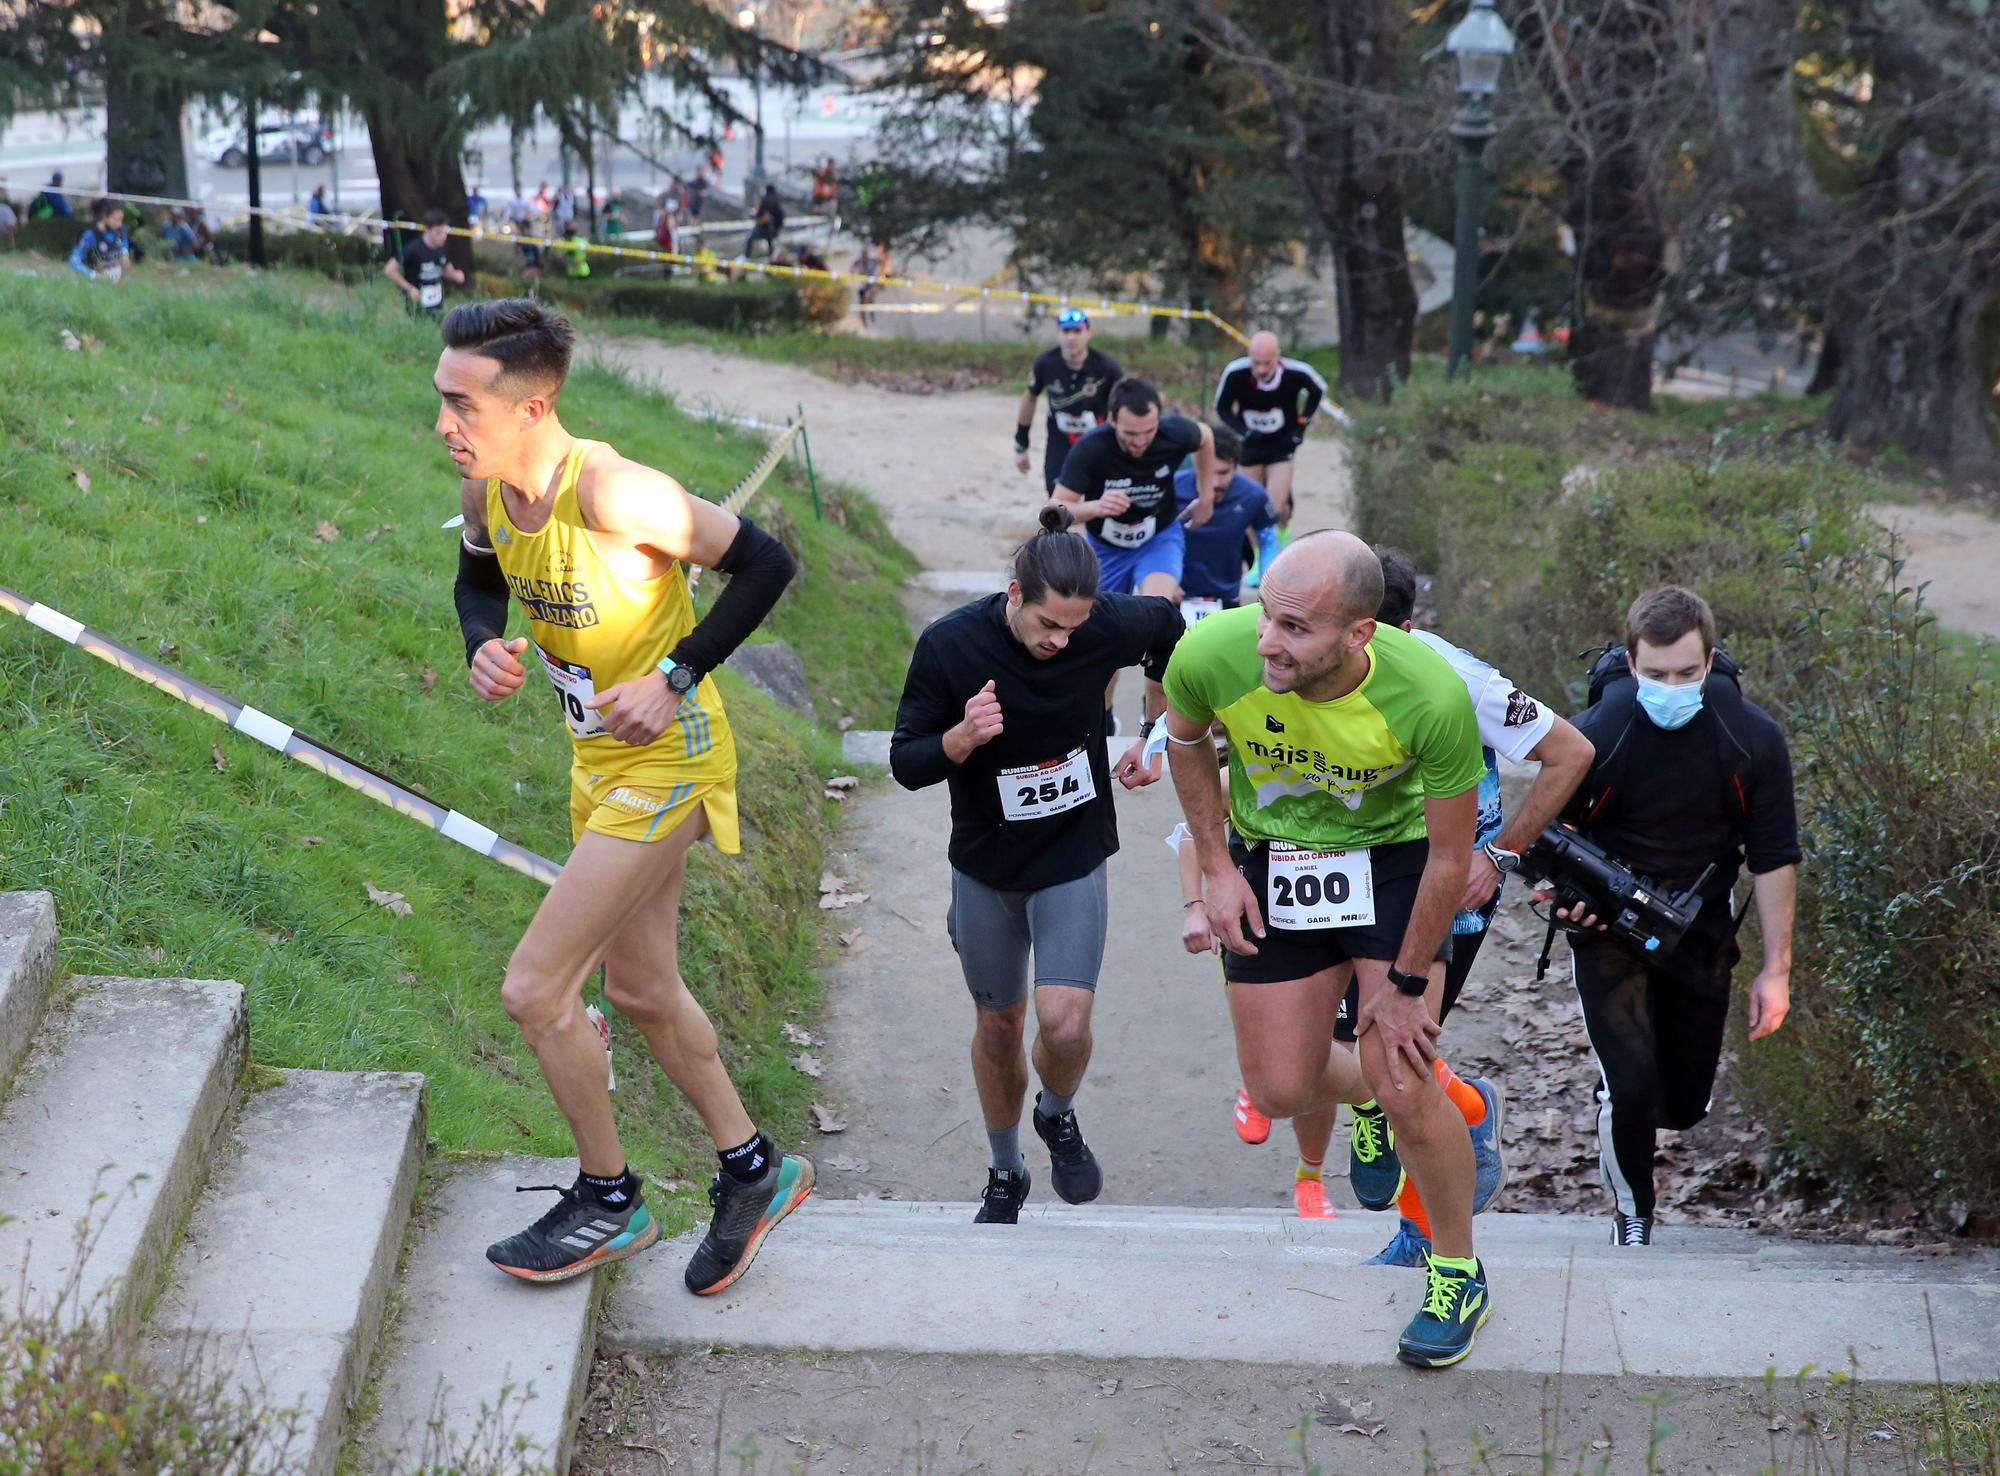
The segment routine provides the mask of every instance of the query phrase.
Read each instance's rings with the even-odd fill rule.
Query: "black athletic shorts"
[[[1250,434],[1243,436],[1239,466],[1260,466],[1292,461],[1301,440],[1286,431],[1272,434]]]
[[[1302,979],[1355,958],[1393,962],[1400,950],[1414,906],[1428,852],[1427,839],[1373,847],[1371,858],[1375,921],[1365,926],[1299,931],[1267,927],[1264,939],[1255,940],[1256,955],[1238,955],[1224,947],[1224,977],[1232,984],[1276,983]],[[1268,851],[1262,844],[1250,849],[1232,835],[1230,856],[1258,899],[1260,910],[1268,911]],[[1451,958],[1451,941],[1448,935],[1435,957],[1441,961]]]
[[[1064,433],[1050,431],[1048,441],[1045,447],[1044,466],[1045,489],[1048,495],[1052,496],[1068,455],[1074,444]]]
[[[1485,928],[1475,932],[1454,934],[1450,938],[1451,958],[1447,961],[1439,1017],[1441,1024],[1448,1016],[1461,994],[1487,933]],[[1336,1040],[1351,1043],[1356,1040],[1356,1024],[1359,1006],[1357,980],[1351,980],[1338,1009],[1334,1031]]]

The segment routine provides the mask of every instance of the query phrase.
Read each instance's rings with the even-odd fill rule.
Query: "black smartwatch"
[[[695,688],[699,683],[700,675],[690,667],[673,661],[671,657],[661,659],[659,665],[669,689],[677,694],[684,695]]]
[[[1392,963],[1388,970],[1388,980],[1400,994],[1410,997],[1420,997],[1427,991],[1430,981],[1428,973],[1407,973],[1400,970]]]

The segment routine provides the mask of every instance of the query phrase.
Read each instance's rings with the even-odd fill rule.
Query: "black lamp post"
[[[1451,31],[1444,45],[1458,67],[1458,90],[1465,101],[1449,127],[1460,148],[1457,170],[1453,316],[1446,377],[1456,378],[1469,360],[1473,345],[1480,235],[1486,192],[1483,152],[1488,140],[1496,133],[1491,104],[1504,62],[1514,49],[1514,36],[1493,7],[1494,0],[1473,0],[1469,13]]]
[[[753,209],[756,201],[761,195],[766,179],[765,133],[762,107],[761,60],[753,63],[751,76],[753,84],[754,106],[754,161],[746,186],[746,194]],[[744,29],[755,33],[758,18],[755,10],[746,4],[738,13],[738,23]]]

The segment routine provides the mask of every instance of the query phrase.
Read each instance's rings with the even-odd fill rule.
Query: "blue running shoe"
[[[1399,1339],[1398,1358],[1407,1365],[1420,1368],[1441,1368],[1457,1363],[1470,1354],[1476,1334],[1490,1315],[1491,1300],[1482,1265],[1476,1261],[1473,1273],[1439,1267],[1434,1256],[1426,1257],[1427,1291],[1424,1304]]]
[[[1366,1264],[1413,1268],[1423,1266],[1431,1251],[1431,1242],[1420,1231],[1414,1222],[1406,1217],[1401,1217],[1398,1231],[1394,1239],[1380,1252],[1369,1260]]]
[[[1477,1214],[1489,1209],[1507,1180],[1507,1168],[1501,1136],[1504,1107],[1504,1095],[1499,1087],[1482,1078],[1469,1082],[1485,1099],[1487,1110],[1482,1122],[1469,1128],[1475,1163],[1475,1181],[1472,1213]]]
[[[1362,1207],[1372,1210],[1386,1209],[1394,1202],[1401,1189],[1403,1175],[1385,1113],[1377,1103],[1363,1107],[1351,1107],[1352,1120],[1349,1175],[1351,1188]]]

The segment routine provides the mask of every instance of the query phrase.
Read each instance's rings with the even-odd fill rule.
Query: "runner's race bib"
[[[1056,411],[1053,416],[1057,429],[1073,439],[1095,428],[1099,422],[1093,412],[1074,413],[1066,411]]]
[[[419,305],[427,309],[441,306],[444,298],[444,291],[442,283],[424,283],[419,285]]]
[[[1284,426],[1284,414],[1281,410],[1271,409],[1269,410],[1249,410],[1244,412],[1244,420],[1246,427],[1251,433],[1268,435],[1278,433]]]
[[[1143,546],[1152,538],[1157,530],[1155,520],[1149,517],[1137,523],[1120,523],[1106,519],[1099,524],[1098,535],[1102,541],[1114,547],[1130,550]]]
[[[1197,622],[1209,615],[1220,612],[1224,607],[1220,599],[1201,597],[1184,597],[1180,606],[1180,611],[1186,626],[1190,628]]]
[[[1278,842],[1269,843],[1266,919],[1271,927],[1288,930],[1303,930],[1368,926],[1375,921],[1370,852],[1365,848],[1334,851],[1310,850]]]
[[[585,705],[597,696],[591,671],[588,667],[567,663],[559,660],[537,646],[549,678],[557,694],[560,708],[573,736],[579,739],[601,736],[606,732],[599,712]]]
[[[1060,814],[1092,801],[1096,794],[1087,750],[1080,746],[1061,759],[1000,770],[997,779],[1003,817],[1009,821],[1035,820]]]

